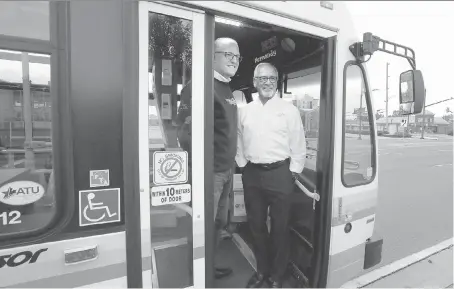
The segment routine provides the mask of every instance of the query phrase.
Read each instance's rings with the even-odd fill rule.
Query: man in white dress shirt
[[[242,176],[247,219],[252,233],[254,253],[257,261],[257,274],[253,275],[246,286],[248,288],[260,288],[265,281],[270,283],[271,288],[281,288],[283,279],[288,263],[288,245],[289,231],[288,222],[291,203],[290,197],[293,192],[297,175],[302,172],[305,163],[306,153],[305,133],[298,109],[291,103],[281,99],[277,90],[278,78],[278,70],[270,63],[259,63],[255,69],[254,74],[254,85],[258,92],[259,97],[245,106],[239,113],[238,128],[238,146],[236,160],[239,167],[244,168]],[[266,223],[268,215],[268,207],[270,212],[271,230],[269,235]]]

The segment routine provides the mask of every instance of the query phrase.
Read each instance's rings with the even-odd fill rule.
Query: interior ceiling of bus
[[[232,79],[231,84],[232,90],[253,89],[252,84],[253,72],[257,64],[261,62],[269,62],[275,65],[279,69],[280,78],[285,73],[293,72],[318,66],[321,64],[321,53],[322,41],[315,38],[294,32],[290,30],[260,23],[230,21],[222,18],[217,18],[215,26],[215,38],[224,37],[229,37],[234,39],[238,42],[243,59],[239,66],[237,73]]]

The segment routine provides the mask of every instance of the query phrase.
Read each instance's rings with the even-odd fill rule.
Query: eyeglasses
[[[268,77],[264,76],[260,77],[255,77],[254,79],[258,80],[261,84],[263,84],[267,82],[268,80],[273,84],[277,82],[277,77],[273,76]]]
[[[234,54],[230,52],[227,52],[217,51],[214,53],[223,53],[226,58],[227,59],[231,61],[232,60],[235,58],[236,61],[241,62],[243,58],[242,56]]]

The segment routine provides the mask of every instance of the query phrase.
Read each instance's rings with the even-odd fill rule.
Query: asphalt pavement
[[[406,139],[379,137],[378,143],[379,157],[379,195],[374,238],[380,236],[384,238],[381,264],[365,272],[373,270],[420,251],[453,237],[453,138],[449,136],[437,136],[438,140],[421,139],[417,137]]]

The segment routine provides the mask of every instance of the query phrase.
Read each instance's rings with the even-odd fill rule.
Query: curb
[[[421,251],[408,256],[370,272],[363,275],[344,284],[339,288],[360,288],[371,284],[390,275],[402,270],[429,257],[448,249],[453,248],[453,237],[434,246],[425,249]]]

